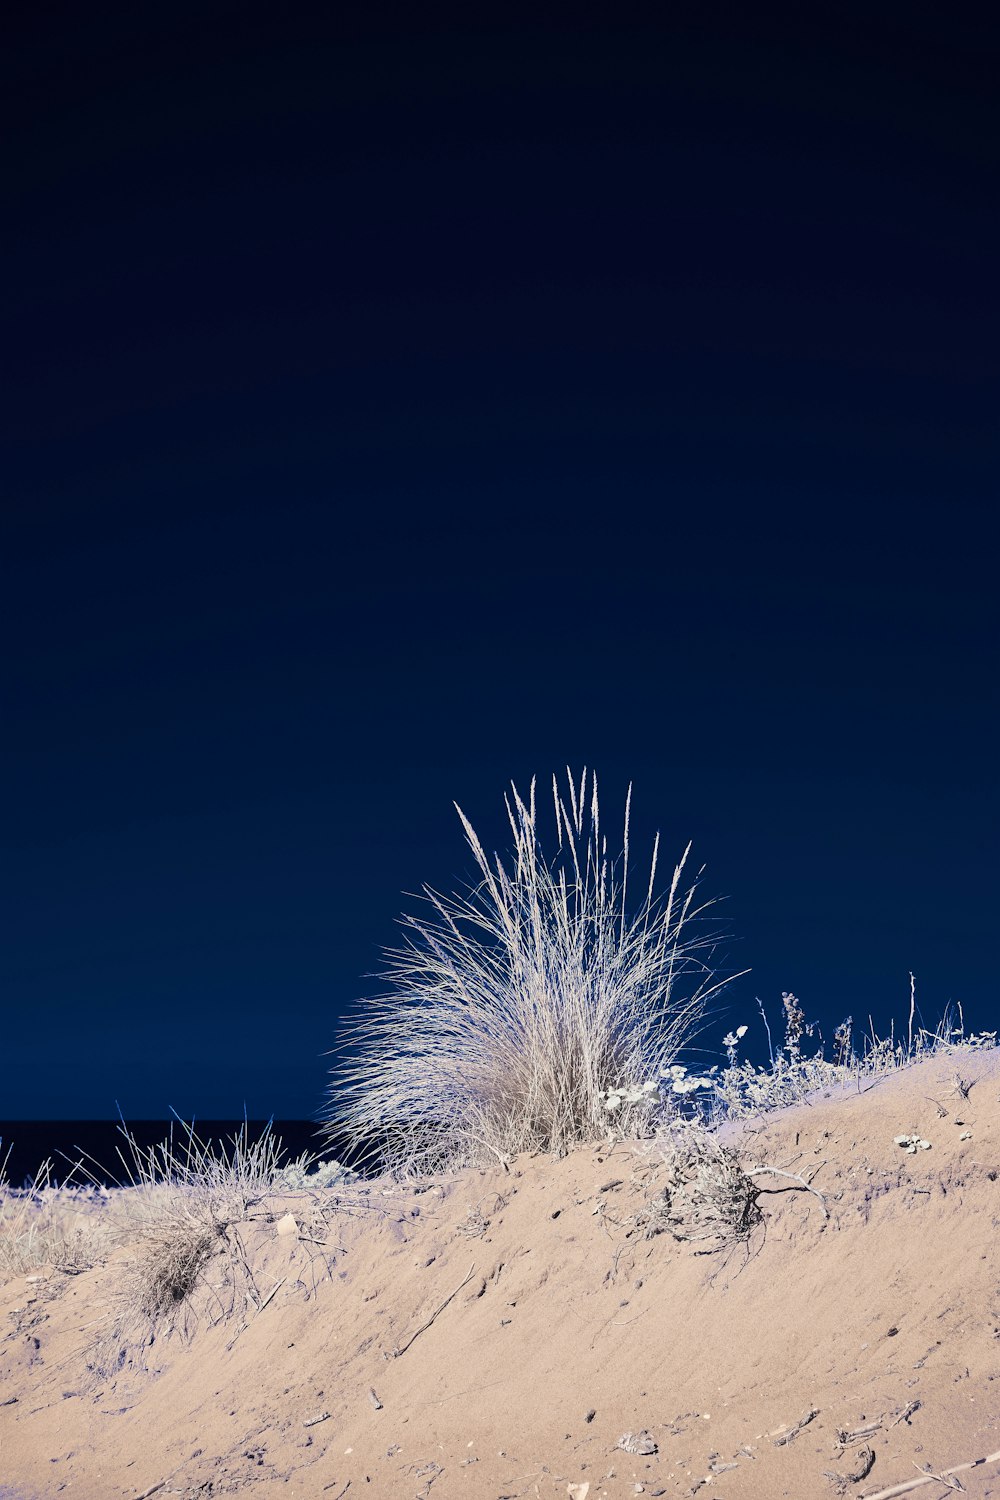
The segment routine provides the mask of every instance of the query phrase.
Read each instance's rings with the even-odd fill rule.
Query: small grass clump
[[[441,1170],[536,1151],[560,1152],[608,1133],[641,1134],[661,1106],[659,1081],[698,1029],[709,997],[723,986],[712,964],[719,933],[708,928],[696,878],[684,887],[688,849],[677,864],[665,894],[656,894],[658,835],[642,897],[631,915],[628,908],[630,797],[626,801],[623,851],[610,859],[600,816],[596,779],[585,772],[577,785],[570,776],[564,793],[552,779],[557,854],[550,864],[542,853],[534,781],[526,801],[514,789],[505,800],[514,843],[511,861],[488,855],[468,819],[457,809],[480,879],[467,895],[447,898],[425,886],[426,914],[404,918],[406,943],[390,954],[389,991],[366,1001],[339,1050],[347,1053],[328,1107],[330,1130],[346,1134],[357,1152],[401,1172]]]
[[[33,1272],[46,1264],[71,1274],[90,1267],[107,1249],[108,1235],[100,1213],[101,1201],[99,1193],[92,1187],[68,1185],[55,1180],[51,1161],[45,1161],[28,1186],[18,1189],[12,1187],[7,1179],[4,1162],[0,1162],[0,1282]]]
[[[249,1220],[271,1218],[267,1200],[277,1195],[306,1192],[347,1183],[354,1177],[336,1162],[317,1163],[309,1153],[288,1162],[280,1140],[267,1129],[254,1141],[245,1126],[222,1147],[201,1141],[193,1127],[178,1121],[179,1129],[162,1143],[144,1150],[123,1125],[124,1149],[118,1150],[125,1178],[108,1196],[106,1211],[112,1242],[128,1249],[112,1288],[110,1316],[93,1343],[89,1366],[96,1377],[107,1377],[130,1363],[141,1362],[161,1332],[186,1332],[197,1323],[196,1294],[212,1322],[246,1314],[249,1304],[259,1305],[260,1295],[240,1230]],[[205,1283],[205,1268],[217,1257],[218,1272],[210,1289]]]

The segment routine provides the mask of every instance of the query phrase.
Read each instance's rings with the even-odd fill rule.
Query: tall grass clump
[[[425,886],[423,914],[404,917],[405,943],[388,953],[387,991],[362,1002],[338,1049],[344,1056],[331,1090],[328,1124],[331,1132],[346,1135],[355,1150],[397,1171],[427,1171],[498,1159],[527,1151],[558,1151],[604,1136],[610,1127],[625,1135],[639,1133],[662,1103],[661,1079],[700,1026],[709,997],[723,985],[711,964],[720,935],[704,916],[711,903],[698,901],[698,877],[686,881],[689,845],[676,865],[666,890],[657,893],[659,834],[635,909],[630,911],[630,790],[626,802],[622,851],[610,858],[601,820],[596,777],[584,772],[577,784],[568,772],[565,792],[553,777],[555,855],[550,862],[542,851],[534,780],[525,801],[514,786],[505,800],[513,841],[511,857],[489,856],[463,810],[455,806],[477,869],[477,882],[463,895],[444,896]]]

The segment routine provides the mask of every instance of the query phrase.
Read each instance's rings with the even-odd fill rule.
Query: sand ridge
[[[80,1276],[47,1272],[0,1287],[0,1432],[0,1479],[26,1496],[103,1500],[121,1496],[388,1497],[452,1500],[569,1496],[582,1500],[639,1494],[723,1499],[865,1495],[982,1457],[1000,1448],[1000,1290],[997,1243],[1000,1208],[1000,1061],[996,1051],[933,1058],[858,1092],[814,1100],[726,1130],[746,1162],[769,1163],[811,1181],[824,1201],[785,1178],[760,1176],[763,1221],[746,1244],[718,1253],[637,1226],[660,1180],[649,1142],[575,1151],[403,1186],[374,1183],[336,1213],[318,1220],[300,1195],[277,1201],[240,1231],[260,1299],[246,1317],[221,1318],[212,1262],[174,1326],[101,1385],[86,1374],[88,1352],[127,1250]],[[1000,1496],[1000,1463],[962,1472],[966,1494]],[[915,1134],[932,1146],[909,1154],[894,1137]],[[950,1493],[937,1482],[912,1492],[927,1497]],[[970,1087],[966,1098],[952,1083],[957,1068]]]

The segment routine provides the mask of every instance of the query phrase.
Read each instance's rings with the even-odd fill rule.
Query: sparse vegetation
[[[125,1148],[119,1151],[126,1183],[109,1197],[107,1213],[114,1243],[128,1245],[130,1252],[113,1291],[111,1316],[93,1344],[92,1365],[97,1374],[107,1374],[135,1356],[150,1342],[163,1322],[186,1329],[191,1309],[190,1301],[207,1264],[216,1252],[225,1258],[221,1283],[214,1291],[220,1316],[229,1317],[259,1298],[238,1230],[271,1197],[312,1186],[309,1171],[316,1159],[307,1154],[287,1162],[280,1139],[267,1129],[254,1141],[245,1126],[222,1148],[202,1141],[192,1127],[178,1121],[179,1130],[163,1142],[144,1151],[123,1127]],[[325,1164],[316,1186],[331,1186],[354,1176],[334,1162]]]
[[[624,1135],[640,1133],[658,1107],[658,1081],[702,1023],[707,1000],[725,984],[712,965],[718,939],[697,896],[697,876],[685,886],[686,849],[663,896],[656,894],[658,839],[637,908],[629,914],[629,792],[621,855],[610,859],[600,814],[596,777],[584,773],[578,784],[568,775],[565,792],[552,780],[557,855],[549,864],[541,847],[535,783],[524,801],[515,788],[505,800],[515,848],[510,863],[488,855],[466,816],[457,810],[481,878],[467,896],[445,897],[425,887],[426,914],[404,918],[406,945],[390,953],[389,991],[366,1001],[340,1049],[349,1052],[332,1089],[328,1121],[359,1149],[405,1173],[510,1157],[522,1151],[562,1151],[614,1129]]]
[[[834,1031],[834,1060],[825,1058],[822,1038],[815,1052],[805,1052],[802,1039],[818,1034],[815,1025],[806,1023],[804,1010],[796,997],[787,991],[782,997],[786,1024],[784,1046],[772,1054],[767,1067],[738,1059],[738,1047],[748,1029],[744,1026],[722,1039],[728,1060],[725,1069],[711,1068],[700,1081],[702,1086],[698,1110],[705,1122],[713,1125],[729,1119],[741,1119],[797,1103],[816,1091],[839,1086],[859,1086],[933,1056],[949,1056],[996,1046],[997,1032],[966,1033],[960,1011],[957,1024],[950,1011],[933,1032],[921,1027],[914,1032],[911,1021],[905,1042],[891,1033],[887,1039],[876,1036],[873,1026],[865,1036],[859,1053],[852,1044],[853,1024],[849,1016]]]
[[[108,1231],[99,1210],[101,1203],[99,1194],[95,1188],[60,1184],[55,1180],[51,1161],[45,1161],[26,1188],[14,1190],[8,1182],[4,1169],[5,1163],[0,1163],[0,1282],[29,1273],[46,1263],[71,1273],[89,1267],[108,1247]]]
[[[656,1182],[658,1191],[648,1199],[636,1222],[647,1237],[663,1232],[683,1241],[710,1241],[713,1250],[746,1241],[763,1216],[756,1199],[760,1189],[744,1169],[736,1151],[722,1144],[696,1120],[673,1120],[655,1138],[651,1151],[657,1165]]]
[[[325,1189],[349,1186],[355,1175],[334,1161],[319,1162],[308,1154],[286,1161],[281,1141],[268,1130],[252,1141],[246,1127],[221,1148],[202,1141],[191,1126],[180,1123],[164,1142],[145,1150],[122,1125],[121,1181],[110,1189],[89,1178],[84,1160],[74,1170],[84,1180],[57,1182],[47,1162],[26,1189],[13,1189],[0,1170],[0,1281],[47,1267],[73,1275],[100,1263],[116,1248],[125,1251],[111,1287],[106,1316],[96,1325],[88,1356],[91,1373],[101,1379],[140,1357],[162,1328],[186,1330],[193,1323],[192,1300],[212,1256],[221,1255],[221,1277],[212,1292],[212,1317],[232,1317],[258,1296],[238,1228],[254,1216],[268,1217],[265,1200],[293,1193],[310,1199]]]

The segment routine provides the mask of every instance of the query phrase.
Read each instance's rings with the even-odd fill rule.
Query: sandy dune
[[[245,1320],[218,1320],[213,1265],[175,1329],[144,1351],[148,1370],[127,1366],[103,1386],[88,1383],[86,1357],[116,1273],[116,1262],[75,1277],[49,1272],[0,1287],[0,1477],[20,1497],[216,1496],[499,1500],[503,1497],[701,1496],[701,1500],[872,1495],[1000,1450],[1000,1063],[994,1051],[957,1058],[969,1097],[952,1087],[955,1063],[939,1057],[867,1089],[777,1113],[727,1135],[746,1159],[810,1176],[824,1203],[788,1178],[760,1176],[765,1221],[748,1244],[715,1254],[663,1232],[648,1238],[629,1222],[658,1191],[655,1158],[642,1146],[580,1151],[395,1190],[376,1184],[360,1197],[369,1206],[320,1221],[306,1198],[287,1199],[240,1232],[263,1306]],[[957,1475],[969,1496],[1000,1495],[1000,1463],[991,1461]],[[932,1147],[909,1154],[893,1138],[915,1133]],[[930,1500],[953,1492],[937,1480],[911,1492]]]

